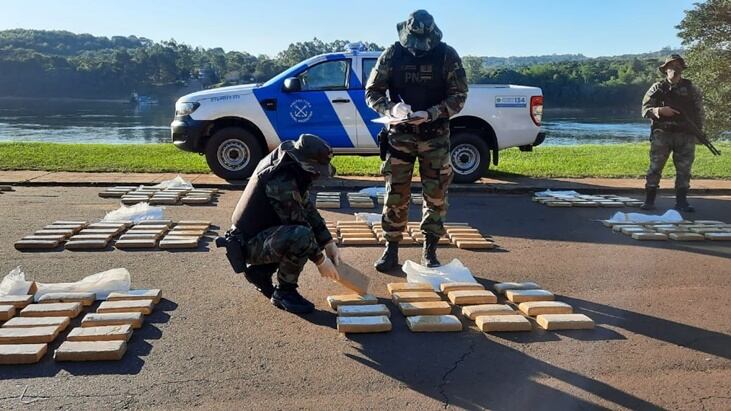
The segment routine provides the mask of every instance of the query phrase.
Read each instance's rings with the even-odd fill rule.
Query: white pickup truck
[[[349,52],[325,54],[308,59],[286,70],[265,83],[218,88],[192,93],[179,98],[175,107],[175,117],[171,125],[172,142],[181,149],[204,154],[213,172],[222,178],[236,180],[248,178],[262,157],[285,140],[296,139],[302,133],[315,134],[328,141],[336,154],[361,155],[378,155],[377,135],[383,125],[370,121],[379,116],[365,104],[364,85],[380,53],[362,51],[353,47]],[[543,96],[540,88],[511,85],[471,85],[464,109],[451,119],[451,158],[455,173],[455,182],[472,182],[480,178],[489,167],[490,159],[497,166],[499,150],[514,147],[527,151],[542,143],[545,135],[541,131]]]

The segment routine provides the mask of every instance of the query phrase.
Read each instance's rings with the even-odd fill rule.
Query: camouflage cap
[[[399,41],[402,46],[412,51],[428,52],[438,45],[442,38],[442,33],[435,23],[433,16],[429,14],[426,10],[417,10],[410,14],[407,20],[397,24],[397,29],[399,36]]]
[[[335,168],[329,163],[333,157],[333,150],[324,140],[317,136],[310,134],[302,134],[290,147],[287,151],[303,170],[319,177],[329,177],[335,175]]]
[[[665,74],[668,63],[669,64],[674,61],[679,61],[683,69],[684,69],[688,68],[683,58],[678,54],[672,54],[666,58],[664,63],[660,66],[658,68],[661,73]]]

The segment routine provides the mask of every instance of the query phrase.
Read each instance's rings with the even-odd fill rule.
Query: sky
[[[406,19],[411,11],[422,8],[432,13],[447,42],[463,55],[508,57],[553,54],[582,54],[592,57],[655,51],[667,46],[675,48],[681,45],[675,27],[697,0],[442,0],[406,1],[292,0],[239,1],[169,0],[1,0],[0,5],[0,30],[15,28],[61,30],[100,36],[135,35],[158,41],[172,39],[195,46],[214,47],[273,56],[291,43],[319,38],[324,41],[338,40],[368,41],[387,46],[397,40],[395,24]]]

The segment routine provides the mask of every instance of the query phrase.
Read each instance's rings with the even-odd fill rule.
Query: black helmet
[[[310,134],[302,134],[290,147],[287,151],[303,170],[316,176],[326,178],[335,175],[335,169],[330,163],[333,156],[332,148],[320,137]]]

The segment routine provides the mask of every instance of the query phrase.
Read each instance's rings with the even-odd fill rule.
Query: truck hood
[[[243,85],[239,85],[203,90],[185,95],[179,98],[177,102],[197,102],[217,97],[236,95],[244,95],[252,93],[254,89],[258,87],[258,84],[247,84]]]

